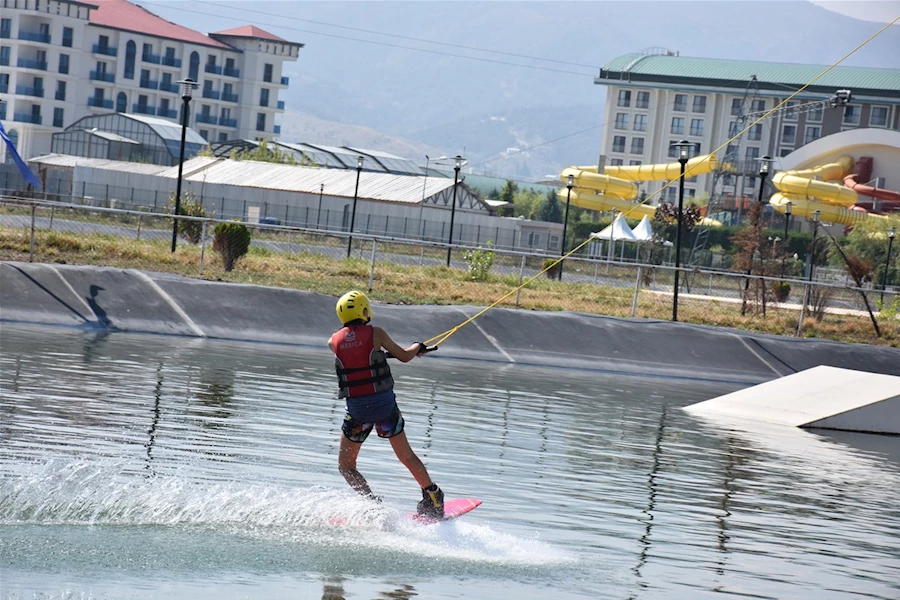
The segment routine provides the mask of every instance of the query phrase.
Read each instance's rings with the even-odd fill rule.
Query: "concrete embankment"
[[[896,375],[900,375],[900,349],[760,335],[679,323],[562,312],[544,312],[494,308],[456,332],[433,357],[574,368],[635,375],[674,377],[753,384],[821,365]],[[339,326],[334,311],[335,298],[323,294],[250,285],[202,281],[164,274],[110,268],[8,262],[0,263],[0,321],[72,327],[85,329],[149,333],[308,346],[324,349],[325,339]],[[481,310],[470,306],[403,306],[374,304],[375,322],[388,330],[398,343],[407,344],[448,331]]]

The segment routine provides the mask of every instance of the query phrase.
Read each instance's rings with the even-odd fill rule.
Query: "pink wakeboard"
[[[407,515],[409,519],[420,524],[427,525],[450,520],[465,514],[471,511],[482,504],[482,500],[473,498],[459,498],[457,499],[445,500],[444,505],[444,517],[439,519],[430,517],[422,516],[416,513],[412,513]]]

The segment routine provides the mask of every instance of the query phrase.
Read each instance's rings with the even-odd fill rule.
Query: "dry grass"
[[[337,296],[352,288],[366,288],[369,275],[369,261],[357,258],[337,259],[311,253],[285,254],[251,248],[250,253],[238,262],[233,272],[225,272],[217,254],[207,250],[203,279],[307,290]],[[172,273],[199,279],[200,247],[182,243],[173,255],[169,250],[169,243],[162,241],[130,241],[114,236],[39,232],[36,238],[35,260],[40,262],[113,267]],[[404,266],[380,261],[376,269],[371,297],[379,301],[397,304],[460,304],[487,306],[506,296],[499,306],[515,307],[518,277],[513,275],[493,275],[485,282],[472,282],[464,271],[440,266]],[[521,290],[519,308],[528,310],[573,311],[627,317],[631,312],[632,289],[590,284],[561,282],[540,276]],[[754,314],[740,315],[740,304],[685,298],[679,302],[679,321],[779,335],[795,335],[799,315],[796,311],[771,309],[766,317]],[[820,322],[807,318],[803,331],[803,336],[900,347],[900,320],[881,318],[882,338],[877,338],[868,317],[829,314]],[[0,228],[0,260],[29,261],[30,231]],[[641,292],[636,314],[642,318],[671,319],[671,296]]]

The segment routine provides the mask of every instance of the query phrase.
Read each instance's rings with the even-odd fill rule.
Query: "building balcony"
[[[134,113],[150,115],[156,115],[156,107],[149,105],[134,103],[132,106],[132,112]]]
[[[98,44],[93,44],[92,49],[92,53],[97,54],[115,57],[117,56],[117,50],[115,47],[107,46],[102,46]]]
[[[16,94],[21,95],[37,97],[44,98],[44,88],[39,88],[20,85],[16,85]]]
[[[97,81],[103,81],[109,83],[115,83],[115,75],[111,73],[100,72],[92,70],[89,75],[89,79]]]
[[[141,80],[139,83],[139,87],[147,89],[151,89],[156,90],[159,86],[159,82],[154,80]]]
[[[277,109],[282,110],[286,109],[285,108],[285,102],[280,100],[278,101],[277,102]]]
[[[237,128],[237,119],[232,119],[220,118],[218,122],[221,126],[233,128]]]
[[[217,124],[217,119],[215,115],[212,115],[200,113],[195,116],[195,121],[198,123],[204,123],[213,125]]]
[[[19,122],[35,124],[40,125],[42,124],[42,116],[39,114],[36,115],[31,113],[21,113],[15,112],[13,121]]]
[[[177,111],[173,109],[167,109],[159,108],[157,111],[157,116],[165,117],[174,119],[177,118]]]
[[[286,76],[282,76],[280,80],[280,85],[287,86],[289,85],[289,77]]]
[[[179,93],[180,89],[178,85],[174,83],[161,82],[158,87],[159,91],[164,91],[174,93]]]
[[[203,98],[219,100],[221,94],[217,91],[209,89],[204,89],[202,92],[202,96]]]
[[[21,68],[25,68],[38,70],[47,71],[47,62],[21,58],[17,59],[17,66]]]
[[[279,135],[280,135],[281,131],[281,125],[274,125],[274,134]]]
[[[92,106],[97,108],[112,109],[113,107],[113,101],[110,99],[99,98],[90,96],[87,102],[88,106]]]
[[[157,54],[153,54],[151,51],[146,53],[142,53],[142,62],[150,63],[155,64],[160,64],[161,60],[161,56]]]
[[[221,98],[224,101],[232,102],[234,103],[238,103],[239,101],[239,96],[236,94],[232,94],[222,93]]]
[[[213,74],[221,75],[223,71],[223,67],[222,66],[207,64],[204,68],[204,72],[208,73]]]
[[[231,77],[239,78],[240,76],[240,71],[239,69],[231,68],[224,68],[223,73],[223,75]]]
[[[175,68],[181,68],[182,63],[181,59],[173,57],[163,56],[161,62],[162,65]]]
[[[20,40],[38,42],[47,44],[51,44],[51,38],[50,34],[45,34],[38,32],[20,31],[18,35],[18,39]]]

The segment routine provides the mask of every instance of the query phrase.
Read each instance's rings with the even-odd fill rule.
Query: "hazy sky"
[[[811,0],[812,3],[832,11],[857,18],[863,20],[886,23],[890,22],[900,16],[900,1],[894,0],[842,0],[838,1],[830,0]],[[900,26],[898,21],[894,26]]]

